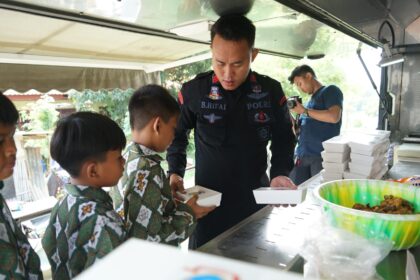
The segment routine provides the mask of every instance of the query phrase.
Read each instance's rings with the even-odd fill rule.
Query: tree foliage
[[[201,61],[168,69],[163,72],[163,77],[164,85],[171,93],[175,98],[181,88],[182,84],[194,78],[197,74],[209,71],[211,70],[211,59]]]
[[[95,91],[87,89],[80,92],[75,90],[74,90],[69,93],[69,98],[72,100],[76,107],[77,111],[94,111],[106,115],[118,123],[128,135],[129,132],[128,111],[128,106],[129,100],[135,89],[129,89],[125,90],[119,89],[103,89]]]
[[[21,112],[21,117],[24,122],[23,129],[29,131],[49,131],[53,129],[58,118],[59,113],[55,108],[54,102],[54,98],[48,95],[42,95],[36,102],[28,103],[25,107]]]

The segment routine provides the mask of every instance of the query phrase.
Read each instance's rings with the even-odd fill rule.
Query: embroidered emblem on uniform
[[[265,123],[269,121],[270,119],[270,118],[267,114],[263,112],[260,112],[254,115],[254,121],[260,123]]]
[[[258,137],[259,135],[260,140],[264,140],[262,141],[268,140],[269,136],[269,128],[267,127],[261,127],[257,129]]]
[[[210,124],[211,122],[212,124],[216,122],[218,120],[222,119],[222,117],[220,116],[218,116],[213,113],[212,114],[206,115],[204,115],[204,118],[208,120]]]
[[[262,90],[260,85],[258,84],[252,86],[252,91],[255,93],[261,93],[261,89]]]
[[[148,226],[150,217],[151,217],[152,211],[143,205],[141,207],[138,215],[136,221],[145,227],[147,227]]]
[[[124,218],[124,213],[123,204],[117,209],[116,210],[118,214],[121,218]]]
[[[150,172],[141,170],[138,174],[137,177],[137,182],[134,182],[138,185],[137,186],[134,190],[138,193],[142,195],[143,194],[145,185],[147,185],[148,181],[146,178]]]
[[[80,221],[82,221],[88,217],[93,215],[94,213],[95,208],[96,204],[92,202],[88,202],[86,203],[82,203],[79,207],[79,212],[78,217]]]
[[[263,98],[267,96],[268,94],[268,92],[257,92],[253,91],[255,92],[248,94],[249,97],[253,99],[258,100]]]
[[[219,87],[215,86],[212,86],[210,92],[211,93],[207,96],[211,99],[214,100],[221,100],[223,98],[221,94],[220,95]]]

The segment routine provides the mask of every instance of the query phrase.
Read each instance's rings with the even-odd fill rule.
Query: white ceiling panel
[[[44,43],[45,46],[57,47],[66,46],[67,48],[85,50],[104,52],[119,48],[138,40],[139,34],[134,33],[91,25],[75,23],[71,28],[67,29],[53,37]]]
[[[198,54],[208,50],[208,45],[169,38],[161,37],[82,23],[74,22],[39,16],[8,10],[0,9],[0,17],[2,21],[0,28],[0,53],[19,54],[41,56],[109,60],[124,62],[149,63],[159,64],[168,63]]]
[[[3,43],[13,43],[34,44],[47,38],[56,32],[63,29],[72,24],[72,23],[61,20],[44,17],[36,16],[28,14],[0,9],[0,46]]]

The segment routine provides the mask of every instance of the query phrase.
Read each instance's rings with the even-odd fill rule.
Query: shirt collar
[[[142,156],[144,156],[158,162],[162,161],[163,159],[157,152],[143,145],[135,143],[133,143],[133,145],[131,149],[132,152],[135,152]]]
[[[3,181],[0,181],[0,190],[2,190],[4,186],[4,185]]]
[[[106,203],[110,202],[112,205],[112,200],[108,193],[106,192],[101,188],[91,187],[87,186],[70,184],[65,184],[65,188],[68,194],[69,194],[76,197],[84,197],[89,199],[90,200],[101,202],[106,202]]]
[[[155,155],[159,154],[155,151],[147,147],[140,144],[137,144],[137,145],[139,149],[143,154],[147,156],[151,155]]]

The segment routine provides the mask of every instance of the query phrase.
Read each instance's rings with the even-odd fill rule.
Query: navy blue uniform
[[[184,84],[179,95],[178,100],[181,106],[181,113],[174,141],[168,150],[167,157],[169,164],[169,172],[184,176],[186,161],[186,149],[188,142],[188,134],[190,130],[194,129],[196,151],[195,156],[196,163],[195,178],[196,184],[213,189],[222,193],[222,201],[220,206],[203,218],[198,220],[196,230],[191,238],[190,248],[195,248],[200,246],[231,227],[261,208],[255,201],[252,190],[262,186],[269,186],[269,181],[266,173],[267,167],[267,144],[271,140],[270,148],[272,153],[270,174],[271,178],[281,175],[287,176],[293,166],[293,154],[295,142],[285,97],[280,83],[268,77],[251,72],[244,83],[234,91],[227,91],[223,89],[213,71],[199,75],[194,79]]]

